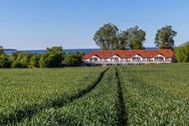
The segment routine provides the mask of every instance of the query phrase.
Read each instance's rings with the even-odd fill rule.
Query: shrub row
[[[39,67],[43,68],[48,67],[53,67],[72,66],[80,66],[82,63],[82,56],[85,54],[81,53],[77,52],[78,53],[73,53],[65,54],[63,51],[62,47],[54,47],[50,48],[47,48],[45,52],[42,54],[36,54],[30,53],[18,52],[14,53],[9,56],[5,55],[1,48],[0,55],[0,68],[32,68]]]

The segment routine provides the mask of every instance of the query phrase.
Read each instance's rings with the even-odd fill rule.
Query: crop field
[[[93,84],[97,81],[100,75],[104,69],[102,68],[66,68],[62,69],[8,69],[4,69],[0,70],[0,125],[10,124],[21,121],[23,118],[31,116],[36,113],[44,109],[44,108],[55,107],[59,105],[63,104],[73,97],[78,95],[82,95],[82,91],[83,93],[88,88],[92,88]]]
[[[155,126],[164,125],[171,125],[169,126],[177,125],[181,126],[189,124],[189,68],[189,64],[170,64],[166,65],[164,64],[162,65],[154,65],[138,66],[122,67],[119,72],[121,77],[121,81],[123,88],[125,105],[127,109],[128,117],[128,124],[133,125],[151,125]]]
[[[35,124],[38,125],[50,125],[48,126],[55,125],[98,125],[100,126],[105,124],[108,125],[119,125],[119,110],[120,110],[118,88],[116,75],[111,73],[115,73],[115,69],[110,69],[104,76],[104,77],[94,90],[92,91],[87,95],[76,101],[75,101],[68,105],[64,107],[57,109],[50,109],[42,112],[37,115],[31,120],[24,122],[24,125],[31,125]]]
[[[91,67],[51,69],[4,69],[0,70],[0,125],[34,126],[76,126],[113,126],[132,125],[130,126],[143,125],[149,126],[160,125],[189,125],[189,64],[163,64],[161,65],[146,65],[107,67]]]

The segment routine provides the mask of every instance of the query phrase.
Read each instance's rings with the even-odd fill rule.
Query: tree
[[[127,32],[122,31],[119,35],[119,37],[118,35],[119,41],[117,49],[121,49],[122,50],[130,48],[129,47],[129,37]]]
[[[24,68],[28,68],[29,66],[29,59],[31,59],[27,56],[23,56],[25,57],[21,57],[23,58],[19,60],[21,61],[19,61],[23,69]]]
[[[7,57],[3,57],[5,58],[0,58],[0,68],[9,68],[10,67],[10,63]]]
[[[46,59],[45,61],[46,57],[43,55],[42,55],[39,61],[39,64],[40,68],[46,68],[47,66]]]
[[[76,52],[78,53],[70,53],[65,55],[65,58],[63,62],[66,66],[78,66],[82,64],[83,63],[82,58],[84,55],[84,53],[82,53]]]
[[[39,67],[39,63],[40,57],[38,54],[33,54],[30,59],[29,64],[31,65],[28,65],[32,68]]]
[[[16,60],[11,63],[11,68],[23,68],[21,63],[18,61]]]
[[[144,44],[146,34],[145,31],[144,31],[137,26],[134,27],[129,29],[126,29],[128,30],[123,32],[124,36],[125,36],[127,37],[130,49],[144,49],[143,42]]]
[[[16,60],[18,56],[18,53],[13,53],[8,57],[10,61],[11,62],[12,62]]]
[[[9,56],[9,60],[11,63],[11,67],[16,68],[28,68],[29,66],[30,57],[33,55],[29,53],[25,53],[20,51],[15,53],[14,53]]]
[[[10,62],[7,56],[4,51],[2,46],[0,46],[0,68],[6,68],[10,67]]]
[[[4,51],[2,46],[0,46],[0,55],[5,53],[4,52]]]
[[[174,47],[174,38],[177,34],[177,32],[172,29],[172,26],[165,26],[158,30],[155,38],[155,43],[156,47],[157,47],[161,49],[173,49]]]
[[[110,24],[106,24],[102,27],[95,33],[94,38],[93,38],[96,43],[100,48],[104,50],[108,50],[115,49],[115,39],[117,39],[117,37],[119,29],[118,30],[117,26],[114,25],[109,23]]]
[[[62,61],[64,57],[64,55],[62,47],[54,47],[50,48],[47,48],[47,49],[43,55],[42,53],[39,63],[41,68],[42,67],[60,67],[62,65]]]
[[[143,43],[145,40],[146,32],[141,29],[137,26],[134,27],[121,32],[119,30],[115,25],[108,23],[110,24],[106,24],[102,27],[95,33],[94,38],[93,38],[97,45],[100,46],[101,49],[108,50],[121,50],[126,49],[130,47],[132,49],[144,49]]]
[[[189,62],[189,42],[185,42],[185,43],[176,48],[175,48],[174,52],[176,57],[176,60],[179,62]]]
[[[0,68],[9,68],[11,63],[10,62],[7,56],[3,53],[4,54],[0,54]]]
[[[112,50],[124,50],[128,48],[128,35],[124,32],[120,32],[120,33],[113,37],[112,40]]]

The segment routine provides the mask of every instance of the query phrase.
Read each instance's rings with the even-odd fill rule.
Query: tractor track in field
[[[127,113],[125,104],[124,99],[122,87],[121,80],[119,74],[117,66],[115,69],[115,73],[117,80],[117,84],[118,88],[117,86],[118,90],[117,88],[118,96],[118,105],[117,105],[119,110],[118,111],[118,115],[117,115],[119,120],[119,124],[117,125],[122,126],[128,126],[128,115]]]
[[[2,115],[0,112],[0,124],[1,126],[8,125],[12,125],[20,122],[27,118],[31,119],[33,116],[42,111],[45,109],[54,108],[59,108],[64,106],[86,95],[91,92],[91,91],[95,89],[95,88],[101,81],[104,76],[104,74],[110,69],[108,68],[101,72],[99,76],[94,83],[85,88],[78,91],[74,94],[70,96],[66,96],[66,95],[55,98],[51,100],[45,101],[44,104],[37,104],[29,106],[27,106],[21,109],[18,109],[14,111],[8,115]]]

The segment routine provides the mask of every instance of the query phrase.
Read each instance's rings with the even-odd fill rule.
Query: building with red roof
[[[85,63],[90,64],[98,65],[115,64],[147,64],[158,63],[156,64],[163,63],[172,63],[172,61],[174,57],[173,51],[170,49],[160,49],[158,50],[103,50],[90,52],[85,55],[84,54],[83,60]]]

